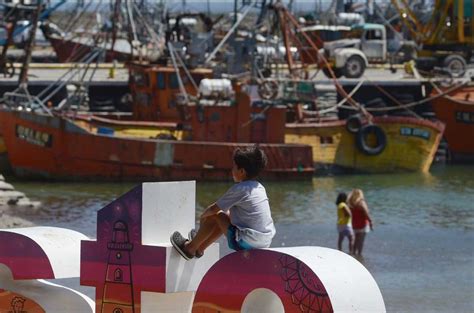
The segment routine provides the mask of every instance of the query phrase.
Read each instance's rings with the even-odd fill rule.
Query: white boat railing
[[[42,111],[46,113],[51,116],[53,116],[52,111],[36,96],[28,94],[30,93],[18,92],[4,92],[3,103],[10,108],[20,111],[24,111],[31,112],[31,111],[38,112],[38,110]]]

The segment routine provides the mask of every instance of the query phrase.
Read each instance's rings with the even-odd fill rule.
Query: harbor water
[[[474,166],[433,166],[430,173],[379,175],[361,175],[318,177],[302,182],[264,182],[270,201],[278,232],[271,246],[320,246],[336,248],[336,208],[334,202],[338,192],[359,188],[363,189],[374,221],[374,231],[367,236],[364,256],[360,260],[372,274],[380,287],[388,312],[474,312]],[[44,204],[37,210],[24,208],[8,213],[37,225],[59,226],[74,229],[95,239],[97,210],[127,191],[135,184],[53,183],[19,181],[7,176],[7,180],[31,199],[40,201]],[[230,187],[232,182],[222,183],[196,183],[197,217],[206,206],[214,201]],[[221,239],[221,256],[230,252]],[[95,294],[88,289],[87,293],[93,298]]]

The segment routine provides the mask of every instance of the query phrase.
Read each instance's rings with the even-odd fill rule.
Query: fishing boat
[[[437,150],[444,128],[442,123],[411,117],[373,117],[369,128],[365,120],[357,115],[347,120],[319,119],[317,123],[304,121],[286,123],[284,128],[273,127],[273,132],[284,129],[284,143],[311,145],[313,160],[317,172],[339,172],[343,173],[354,172],[382,173],[412,171],[428,172]],[[130,86],[134,100],[133,114],[135,119],[162,120],[174,122],[185,118],[185,108],[176,104],[179,91],[178,77],[187,77],[184,73],[178,76],[172,67],[130,64],[131,81]],[[282,97],[275,101],[287,108],[286,117],[299,114],[288,108],[289,103],[298,109],[298,103],[313,103],[315,99],[314,83],[303,81],[281,81]],[[197,95],[197,90],[191,82],[195,79],[195,85],[212,76],[212,70],[200,68],[189,70],[189,79],[183,82],[182,88],[191,95]],[[271,100],[261,105],[267,108],[273,105]],[[354,123],[365,130],[353,129]]]
[[[249,146],[258,143],[268,156],[268,165],[262,176],[268,179],[302,179],[311,177],[314,171],[311,147],[307,145],[284,143],[285,108],[273,107],[265,111],[257,107],[252,107],[250,98],[245,92],[238,90],[234,99],[235,103],[225,103],[220,100],[218,105],[211,105],[204,100],[188,107],[189,118],[184,123],[141,121],[123,118],[101,117],[88,113],[54,112],[45,107],[27,108],[21,105],[11,103],[0,110],[0,122],[11,165],[16,175],[24,177],[34,177],[61,180],[119,180],[123,181],[146,180],[180,180],[184,179],[203,180],[229,180],[232,166],[232,156],[235,148]]]
[[[374,173],[409,172],[427,172],[431,165],[444,130],[444,125],[440,122],[432,121],[409,117],[388,116],[384,117],[374,117],[370,123],[355,115],[346,120],[323,121],[316,123],[290,123],[285,126],[285,142],[289,143],[310,144],[313,149],[313,159],[316,165],[316,172],[326,170],[333,172],[343,171],[344,173],[351,172]]]
[[[432,106],[437,118],[446,124],[446,130],[444,134],[447,142],[450,155],[450,159],[454,162],[474,162],[474,141],[466,137],[470,134],[474,134],[474,84],[470,84],[454,90],[443,96],[435,97],[445,91],[435,89],[432,94],[434,98],[432,101]]]
[[[127,41],[119,40],[114,44],[114,47],[109,43],[102,45],[95,44],[92,38],[65,38],[55,35],[48,35],[48,39],[52,46],[60,63],[76,62],[80,62],[98,46],[103,47],[106,51],[105,58],[105,62],[111,62],[115,60],[122,62],[130,60],[132,54],[132,50],[130,45]],[[138,55],[137,50],[134,55]]]
[[[98,48],[104,51],[102,61],[109,62],[115,61],[124,62],[135,59],[155,61],[162,55],[164,42],[163,33],[162,16],[159,5],[155,5],[153,9],[144,0],[139,4],[132,2],[123,3],[115,0],[111,6],[110,16],[106,18],[103,23],[99,22],[101,18],[97,15],[99,27],[93,27],[94,23],[80,24],[84,23],[76,16],[81,16],[86,11],[91,9],[92,2],[82,6],[78,3],[70,18],[70,22],[67,27],[70,31],[63,32],[52,28],[50,23],[45,23],[41,27],[45,37],[50,42],[60,63],[75,62],[84,62],[85,57]],[[100,3],[96,3],[95,11],[99,9]]]

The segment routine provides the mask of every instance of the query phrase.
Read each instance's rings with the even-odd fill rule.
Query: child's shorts
[[[241,238],[238,242],[236,239],[236,234],[238,230],[235,226],[231,224],[228,228],[227,233],[227,240],[229,248],[234,250],[236,251],[252,249],[253,247],[251,246]]]
[[[348,225],[337,225],[338,232],[343,236],[347,236],[348,237],[353,236],[354,232],[352,226]]]

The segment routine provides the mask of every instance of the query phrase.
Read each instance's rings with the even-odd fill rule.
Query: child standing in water
[[[348,198],[347,202],[350,208],[352,215],[352,225],[355,233],[354,250],[355,255],[361,256],[364,244],[366,234],[372,230],[373,230],[373,225],[372,220],[370,216],[368,207],[363,194],[362,190],[358,189],[353,189]]]
[[[205,249],[218,239],[222,235],[226,235],[229,248],[237,251],[255,248],[265,248],[269,247],[276,231],[273,222],[265,187],[256,180],[259,174],[266,167],[267,159],[263,151],[258,146],[245,149],[237,148],[234,152],[232,174],[235,184],[222,196],[205,210],[200,218],[200,227],[196,234],[192,229],[187,240],[178,232],[174,232],[171,236],[170,240],[175,249],[187,260],[197,257],[201,257],[204,253]]]
[[[337,229],[339,234],[338,241],[338,249],[342,252],[342,243],[345,237],[347,237],[349,241],[349,253],[352,254],[354,247],[354,234],[352,226],[352,222],[351,219],[352,215],[350,210],[346,203],[347,199],[346,193],[339,193],[336,201],[337,209]]]

